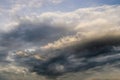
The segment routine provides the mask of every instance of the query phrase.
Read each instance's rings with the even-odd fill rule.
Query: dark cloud
[[[35,73],[34,77],[39,76],[58,77],[66,74],[67,73],[71,73],[84,72],[97,67],[103,67],[108,64],[113,65],[111,64],[116,64],[120,59],[120,54],[119,56],[120,49],[119,26],[119,17],[118,19],[119,14],[118,9],[119,11],[119,6],[102,6],[102,7],[82,9],[74,11],[75,12],[59,12],[51,13],[53,12],[44,13],[40,15],[20,17],[22,18],[16,22],[11,23],[5,26],[5,28],[1,29],[0,36],[0,71],[1,69],[0,73],[2,73],[7,75],[7,80],[12,75],[15,80],[19,78],[20,78],[20,72],[24,71],[23,72],[21,76],[25,75],[23,76],[33,77],[34,72]],[[35,48],[35,51],[30,51],[26,49],[33,48],[33,47],[37,47],[37,49]],[[4,75],[2,78],[0,74],[0,80],[4,79]],[[105,17],[107,12],[107,16],[112,16],[110,17]],[[27,78],[24,78],[24,80],[31,79]],[[18,76],[17,77],[14,75],[18,74]],[[34,80],[37,80],[41,78],[38,78]],[[20,68],[25,68],[25,70]],[[28,73],[24,75],[23,73]],[[4,30],[6,31],[8,32],[4,32]],[[115,67],[119,67],[119,65]],[[7,72],[5,73],[5,71],[9,71]],[[111,24],[109,23],[112,22]],[[101,36],[104,35],[106,36]],[[29,74],[31,75],[26,75]]]
[[[22,48],[37,46],[39,46],[39,47],[44,44],[47,44],[48,42],[52,42],[58,39],[63,36],[70,34],[72,34],[72,32],[63,27],[57,26],[52,26],[45,23],[37,23],[35,24],[28,21],[29,22],[22,22],[22,20],[18,26],[13,26],[16,27],[15,29],[9,32],[5,33],[1,33],[0,36],[0,46],[5,48],[3,49],[7,51],[14,50],[16,50]]]
[[[23,40],[27,42],[33,42],[31,41],[35,42],[39,42],[43,39],[47,39],[46,40],[50,38],[54,38],[58,36],[58,37],[64,33],[62,32],[65,32],[64,28],[60,28],[48,26],[49,25],[39,24],[22,24],[17,27],[19,28],[17,28],[13,31],[5,35],[4,34],[4,38],[10,40],[8,39],[13,39],[14,40],[19,39]]]
[[[26,56],[14,55],[14,63],[18,66],[26,67],[29,71],[31,73],[35,72],[36,73],[39,75],[41,75],[51,77],[57,77],[65,74],[68,73],[83,71],[88,71],[86,70],[92,69],[99,66],[103,66],[109,63],[110,64],[114,64],[120,60],[119,54],[120,50],[114,50],[114,46],[118,48],[120,44],[120,40],[119,36],[111,36],[104,34],[107,36],[100,37],[94,38],[96,37],[91,37],[91,38],[86,40],[80,41],[74,43],[70,43],[73,45],[68,46],[64,46],[59,48],[59,49],[48,50],[47,53],[45,51],[45,57],[49,55],[52,55],[52,57],[50,57],[45,60],[40,60],[32,56],[34,56],[35,55]],[[8,33],[5,33],[1,34],[1,41],[0,46],[5,47],[7,47],[5,49],[1,50],[1,62],[8,63],[10,63],[10,61],[5,61],[5,57],[6,57],[9,51],[13,50],[17,51],[20,48],[24,46],[24,44],[28,43],[32,43],[32,47],[33,45],[35,46],[38,44],[40,47],[40,43],[49,42],[50,40],[50,42],[60,38],[62,36],[69,35],[67,34],[66,33],[66,29],[62,27],[63,28],[58,27],[50,26],[43,24],[33,24],[23,23],[25,24],[20,24],[16,29]],[[41,54],[39,50],[37,51],[35,51],[39,54]],[[105,56],[108,59],[104,59]],[[114,57],[119,56],[116,58]],[[34,51],[33,55],[35,53]]]
[[[6,56],[7,57],[9,52],[12,52],[17,50],[24,49],[28,48],[36,46],[35,47],[39,46],[37,47],[39,47],[43,45],[43,44],[47,44],[47,43],[58,39],[64,35],[68,35],[66,33],[66,29],[62,27],[52,26],[41,23],[36,24],[28,22],[26,23],[24,22],[23,24],[22,22],[17,26],[13,26],[16,27],[15,29],[9,32],[5,33],[2,33],[1,31],[0,38],[0,66],[3,66],[8,64],[11,63],[10,61],[6,60]],[[32,61],[35,62],[35,60]],[[31,60],[30,62],[32,62]],[[24,61],[23,63],[25,63]],[[18,62],[19,64],[19,61]]]
[[[55,55],[55,56],[44,61],[45,60],[39,60],[35,58],[31,57],[24,57],[28,59],[24,59],[23,57],[16,56],[16,63],[17,61],[20,65],[27,66],[30,72],[36,72],[37,74],[52,77],[56,77],[62,75],[66,74],[64,73],[73,72],[86,71],[90,69],[92,69],[99,66],[103,66],[109,63],[110,64],[114,64],[120,60],[120,58],[119,54],[120,50],[115,50],[114,47],[119,47],[120,43],[120,41],[119,43],[120,38],[112,36],[107,36],[105,37],[101,37],[103,38],[89,40],[83,43],[79,42],[70,46],[65,47],[58,50],[54,50],[48,53],[49,54],[54,55],[54,53],[58,55]]]
[[[17,26],[17,28],[11,32],[6,34],[3,34],[3,39],[6,40],[7,40],[5,43],[7,43],[8,40],[10,42],[11,41],[16,41],[14,40],[20,41],[21,40],[22,41],[36,43],[37,42],[41,42],[41,40],[48,40],[58,38],[64,35],[65,33],[65,28],[56,27],[48,26],[50,25],[38,24],[19,24],[21,25]]]
[[[4,76],[1,77],[0,75],[0,80],[8,80],[3,77]]]

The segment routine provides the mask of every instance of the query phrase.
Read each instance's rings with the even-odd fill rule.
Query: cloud
[[[25,5],[25,6],[33,8],[35,7],[38,8],[36,7],[41,7],[47,4],[51,3],[54,4],[52,5],[61,3],[65,0],[33,0],[29,1],[19,0],[14,0],[13,2],[17,4]]]
[[[16,14],[16,16],[23,15],[27,15],[32,12],[36,13],[38,11],[34,12],[34,10],[36,10],[41,9],[41,11],[43,7],[44,8],[50,6],[54,6],[55,5],[56,6],[61,3],[65,1],[63,0],[30,0],[32,1],[26,0],[10,0],[12,1],[4,0],[6,1],[2,1],[1,0],[2,4],[0,4],[0,11],[1,11],[0,15],[5,16],[4,20],[5,19],[9,19],[6,17],[10,17],[8,18],[12,20],[13,18],[13,16],[14,18]]]
[[[54,4],[58,4],[63,2],[65,0],[48,0],[50,1]]]
[[[30,8],[29,7],[33,8],[31,7],[41,7],[44,3],[46,1],[42,0],[34,0],[30,1],[18,0],[13,0],[14,5],[15,4],[18,4],[22,6]]]
[[[19,51],[12,53],[14,54],[13,57],[14,61],[21,65],[22,66],[29,66],[27,67],[30,72],[34,72],[40,75],[43,75],[51,77],[56,77],[64,74],[70,72],[75,72],[75,73],[80,71],[81,72],[86,71],[90,69],[93,69],[100,66],[101,67],[103,67],[108,63],[113,65],[117,63],[115,62],[118,62],[120,57],[119,50],[118,48],[117,50],[113,47],[120,44],[119,40],[120,40],[118,37],[114,38],[114,36],[110,37],[106,39],[107,36],[106,34],[106,37],[101,38],[96,40],[93,40],[82,45],[81,45],[79,41],[77,44],[74,44],[70,46],[68,46],[64,48],[55,49],[51,50],[51,49],[46,52],[46,54],[44,51],[44,54],[40,54],[35,52],[32,52],[32,55],[29,51],[25,51],[19,52]],[[43,57],[43,59],[41,58],[36,58],[35,55],[37,55],[39,57]],[[10,55],[12,54],[11,52]],[[97,52],[96,50],[97,48]]]
[[[119,59],[119,48],[118,50],[114,49],[115,47],[119,46],[120,42],[119,43],[120,37],[119,39],[120,33],[119,34],[120,27],[119,29],[120,25],[119,12],[120,6],[112,5],[114,6],[104,6],[88,8],[79,9],[71,12],[47,12],[40,14],[33,14],[25,16],[18,16],[14,21],[14,19],[8,23],[10,24],[4,24],[6,25],[4,28],[0,29],[1,32],[0,37],[0,50],[6,54],[1,57],[5,59],[3,61],[4,63],[6,58],[6,62],[15,66],[18,66],[27,68],[29,73],[31,74],[33,73],[37,73],[34,75],[41,75],[55,77],[61,75],[65,75],[65,73],[73,72],[73,73],[81,71],[79,72],[84,72],[90,69],[92,69],[99,66],[104,67],[107,63],[111,64],[115,64]],[[33,49],[34,48],[33,52],[26,49]],[[114,52],[115,54],[112,53]]]

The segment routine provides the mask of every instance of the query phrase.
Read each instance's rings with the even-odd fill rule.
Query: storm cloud
[[[27,59],[23,60],[27,57],[21,57],[18,55],[15,56],[16,61],[25,66],[25,65],[30,66],[29,69],[30,71],[38,73],[40,75],[51,76],[56,77],[54,76],[59,76],[69,72],[75,72],[84,71],[95,68],[95,67],[99,66],[103,66],[109,63],[109,64],[113,64],[118,62],[120,60],[119,51],[120,50],[115,48],[119,48],[120,43],[119,40],[120,40],[119,35],[117,37],[113,36],[104,35],[103,37],[97,39],[93,39],[92,37],[92,40],[86,39],[90,41],[82,42],[78,42],[66,47],[63,46],[63,48],[53,49],[52,51],[50,50],[47,51],[46,55],[44,55],[44,59],[39,59],[31,56],[35,56],[33,55],[32,55],[26,60]],[[51,55],[51,58],[50,56],[47,58],[48,55]],[[18,52],[14,53],[17,54],[17,53]],[[40,57],[39,54],[38,56]]]
[[[0,69],[0,76],[2,76],[1,74],[5,72],[6,79],[4,80],[9,80],[11,79],[7,79],[9,76],[9,74],[14,76],[16,80],[17,79],[23,79],[19,76],[15,77],[14,75],[18,75],[22,76],[22,74],[27,75],[23,77],[26,79],[29,79],[28,75],[29,76],[36,77],[34,80],[38,80],[39,79],[35,79],[38,78],[42,76],[44,80],[48,79],[43,77],[47,77],[59,78],[66,75],[66,74],[77,73],[84,72],[82,73],[92,70],[90,69],[95,69],[96,73],[99,72],[99,69],[96,69],[99,66],[101,71],[105,66],[105,68],[111,66],[116,69],[120,67],[117,66],[119,66],[118,62],[120,59],[120,53],[119,55],[120,49],[119,50],[120,42],[120,31],[119,33],[120,27],[120,21],[119,17],[120,11],[120,6],[116,5],[110,6],[105,5],[107,6],[103,6],[94,8],[84,8],[69,12],[48,12],[40,14],[32,14],[28,16],[21,16],[17,17],[14,21],[14,23],[8,24],[3,28],[5,29],[0,29],[0,63],[0,67],[5,67]],[[90,79],[88,77],[86,74],[86,78]]]

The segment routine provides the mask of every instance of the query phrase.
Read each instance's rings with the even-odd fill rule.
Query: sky
[[[18,15],[22,15],[34,12],[36,12],[34,13],[38,12],[42,13],[40,12],[56,11],[72,11],[76,9],[88,7],[93,7],[103,5],[119,5],[120,3],[120,1],[118,0],[30,0],[32,1],[26,0],[1,0],[0,2],[0,6],[1,10],[4,10],[2,11],[7,10],[12,11],[18,14]]]
[[[120,79],[119,74],[120,76],[120,69],[115,66],[119,66],[120,52],[120,37],[120,0],[0,0],[0,80],[50,80],[49,77],[57,77],[57,80],[71,80],[69,79],[75,80],[73,74],[79,77],[77,80],[81,79],[84,80],[90,80],[96,78],[105,78],[109,79],[112,73],[112,78],[116,78]],[[70,75],[66,75],[67,72]],[[66,77],[60,77],[62,76],[68,76]]]
[[[73,11],[78,9],[83,8],[95,7],[105,5],[119,5],[120,3],[120,1],[118,0],[30,0],[32,1],[26,0],[0,0],[0,18],[1,24],[0,24],[2,27],[5,23],[9,23],[9,21],[11,21],[12,19],[12,21],[16,18],[27,15],[35,15],[35,14],[39,15],[46,12],[68,12]]]

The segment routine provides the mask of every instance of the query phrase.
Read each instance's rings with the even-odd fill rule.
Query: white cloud
[[[29,0],[31,1],[27,0],[12,0],[8,1],[8,4],[9,8],[6,8],[7,4],[3,6],[0,5],[0,12],[1,10],[0,16],[1,14],[5,15],[6,13],[9,17],[13,16],[12,17],[16,15],[24,15],[28,13],[29,12],[30,14],[32,10],[42,9],[43,8],[47,6],[50,6],[59,4],[65,1],[63,0]]]
[[[10,21],[8,25],[7,23],[5,28],[2,29],[11,30],[8,28],[13,28],[15,26],[21,27],[22,24],[27,25],[31,24],[35,26],[36,24],[37,26],[44,25],[51,26],[53,28],[63,28],[61,29],[69,31],[64,33],[71,33],[71,35],[74,35],[79,33],[83,34],[84,33],[90,33],[95,31],[96,32],[107,31],[115,29],[118,29],[120,25],[120,21],[119,17],[120,12],[119,9],[120,11],[120,6],[103,6],[99,7],[87,8],[80,9],[70,12],[47,12],[40,14],[33,14],[25,16],[22,16],[18,17],[17,21],[13,19],[11,23]],[[14,10],[18,10],[19,9],[19,5],[18,8],[13,9],[13,11],[14,13]]]
[[[46,1],[42,0],[30,0],[32,1],[26,0],[14,0],[14,2],[13,0],[14,4],[18,4],[22,6],[30,8],[31,6],[31,8],[34,7],[32,8],[37,7],[41,7],[44,3]]]
[[[88,37],[95,35],[99,35],[99,33],[105,34],[113,32],[119,32],[120,28],[120,21],[119,17],[120,11],[120,6],[103,6],[101,7],[93,8],[89,8],[81,9],[71,12],[66,13],[68,12],[63,13],[61,12],[57,12],[53,13],[53,12],[44,13],[39,16],[40,20],[43,22],[48,21],[46,22],[50,24],[51,25],[62,25],[63,27],[65,26],[68,30],[72,30],[72,31],[76,32],[75,36],[72,36],[72,37],[68,35],[68,36],[63,38],[59,40],[54,42],[55,43],[47,43],[49,44],[43,47],[47,48],[50,47],[50,48],[54,47],[59,48],[57,47],[68,45],[66,44],[71,44],[71,42],[78,41],[81,39],[76,39],[79,37],[76,38],[76,35],[80,34],[79,38],[82,36],[82,37],[86,35]]]
[[[88,33],[109,31],[114,30],[118,30],[120,26],[120,21],[119,17],[120,12],[119,9],[120,11],[120,6],[103,6],[99,7],[87,8],[80,9],[70,12],[47,12],[40,14],[33,14],[25,16],[18,17],[17,23],[16,21],[13,21],[9,23],[11,24],[6,24],[6,27],[2,29],[11,30],[8,28],[12,28],[15,26],[13,25],[21,27],[20,25],[27,25],[31,24],[35,26],[36,25],[44,25],[51,26],[53,28],[63,28],[61,29],[69,31],[64,34],[68,33],[72,35],[75,35],[79,33],[81,34]],[[15,8],[14,10],[16,10]],[[61,35],[60,33],[59,35]],[[19,7],[18,8],[19,10]]]
[[[30,0],[32,1],[26,0],[13,0],[13,2],[15,5],[18,4],[27,8],[39,8],[45,5],[49,4],[54,5],[55,4],[59,4],[63,2],[65,0]]]
[[[58,4],[63,2],[65,0],[48,0],[55,4]]]

